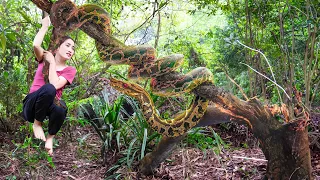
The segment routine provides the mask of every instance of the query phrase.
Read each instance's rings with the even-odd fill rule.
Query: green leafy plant
[[[34,167],[37,166],[41,159],[42,160],[46,160],[52,168],[56,168],[53,162],[52,157],[48,155],[48,154],[44,149],[44,145],[42,141],[37,139],[33,139],[33,137],[29,135],[33,133],[32,130],[32,125],[30,122],[29,125],[24,125],[20,127],[20,132],[24,132],[24,134],[28,134],[24,139],[22,143],[18,143],[13,140],[12,139],[12,143],[16,146],[16,149],[12,151],[12,156],[14,157],[18,157],[25,160],[24,163],[28,166]],[[54,145],[56,144],[55,142]]]
[[[16,176],[12,175],[8,176],[7,175],[6,180],[16,180],[18,178]]]
[[[22,66],[16,65],[15,65],[14,69],[0,72],[0,105],[4,105],[0,107],[0,111],[4,111],[5,116],[8,117],[17,112],[22,110],[22,103],[21,103],[24,97],[23,92],[24,90],[26,93],[26,83],[22,83],[26,81],[25,76],[25,71]],[[17,92],[15,93],[7,93],[9,92]]]
[[[204,150],[208,149],[212,149],[216,154],[220,154],[222,149],[223,148],[227,148],[229,147],[221,138],[211,127],[203,128],[199,127],[201,128],[192,128],[185,141],[189,146],[194,146],[204,151]]]
[[[125,109],[122,109],[122,112],[126,114],[130,118],[126,121],[122,120],[123,126],[128,134],[124,138],[124,143],[120,152],[122,156],[117,162],[117,163],[108,170],[106,174],[113,173],[109,178],[119,178],[124,175],[120,173],[115,173],[112,172],[119,170],[121,168],[127,168],[129,171],[134,163],[134,162],[138,162],[144,157],[146,153],[151,151],[152,145],[155,141],[159,140],[160,135],[156,132],[154,132],[150,129],[148,124],[145,119],[138,105],[132,98],[127,96],[123,96],[124,98],[130,105],[133,109],[135,113],[131,117],[127,113]]]
[[[96,97],[90,100],[87,103],[80,106],[83,114],[84,114],[99,136],[103,144],[101,148],[101,155],[104,161],[105,159],[104,155],[106,151],[113,149],[117,150],[120,155],[120,157],[114,165],[107,170],[106,175],[113,174],[106,179],[117,179],[123,176],[123,174],[115,172],[122,168],[126,168],[130,169],[134,163],[142,159],[151,148],[151,141],[153,144],[159,135],[157,132],[152,132],[149,127],[136,101],[130,97],[122,95],[120,96],[112,103],[109,98],[110,94],[103,90],[101,97]],[[132,116],[122,107],[124,100],[133,108],[134,113]],[[129,119],[124,119],[122,115],[126,115]]]
[[[120,136],[126,132],[122,131],[119,113],[120,113],[121,107],[123,101],[123,97],[121,96],[114,101],[112,105],[109,99],[109,95],[106,91],[102,91],[102,96],[91,99],[88,103],[82,104],[80,106],[83,116],[87,116],[87,120],[94,128],[99,137],[103,144],[101,148],[101,155],[104,160],[104,156],[106,149],[113,147],[115,141],[119,149],[120,145]]]

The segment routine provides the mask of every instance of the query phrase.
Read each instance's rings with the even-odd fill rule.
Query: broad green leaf
[[[4,77],[7,78],[8,78],[9,74],[7,71],[4,71]]]
[[[20,10],[17,11],[22,15],[22,17],[29,23],[31,23],[31,21],[27,14],[24,12]]]
[[[147,138],[147,128],[144,128],[144,132],[143,141],[141,149],[141,154],[140,159],[142,159],[144,157],[145,153]]]
[[[16,34],[14,32],[10,32],[6,34],[6,37],[11,41],[16,41]]]
[[[114,174],[110,176],[107,177],[106,180],[113,179],[119,179],[121,177],[121,173],[117,173],[115,174]],[[118,168],[118,167],[117,166],[117,168]]]
[[[168,3],[166,2],[161,2],[159,6],[159,10],[160,9],[166,5]]]
[[[120,141],[121,132],[117,132],[116,140],[119,153],[120,151],[120,144],[121,146]]]
[[[129,145],[128,149],[127,158],[126,157],[127,161],[127,164],[130,168],[131,165],[130,156],[132,149],[133,151],[133,146],[136,141],[137,141],[137,137],[133,138],[135,139],[132,139]]]
[[[3,48],[3,53],[5,53],[6,47],[6,38],[4,34],[2,33],[0,36],[1,44],[2,50]]]

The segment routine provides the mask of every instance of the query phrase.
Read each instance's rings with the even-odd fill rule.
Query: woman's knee
[[[43,88],[44,94],[50,97],[53,97],[53,99],[56,95],[56,88],[51,84],[46,84],[41,88]]]
[[[48,127],[49,133],[50,135],[54,135],[59,131],[62,126],[64,121],[65,121],[66,117],[66,112],[63,108],[59,107],[55,107],[54,109],[49,116],[49,123]]]
[[[60,121],[64,121],[64,118],[65,120],[67,114],[66,110],[61,107],[59,107],[55,105],[52,106],[56,107],[51,111],[50,116],[54,119],[56,119]]]

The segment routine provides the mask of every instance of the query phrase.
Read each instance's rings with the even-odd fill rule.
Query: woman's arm
[[[57,89],[59,89],[66,85],[68,81],[63,77],[62,76],[58,76],[56,72],[56,63],[54,57],[51,52],[47,51],[44,51],[44,59],[48,61],[50,63],[49,70],[49,80],[50,84],[51,84]]]
[[[47,16],[40,22],[42,23],[42,27],[41,28],[36,35],[33,42],[33,46],[37,61],[41,61],[43,57],[43,54],[44,50],[41,46],[42,43],[45,35],[47,31],[50,24],[50,21],[49,16]]]

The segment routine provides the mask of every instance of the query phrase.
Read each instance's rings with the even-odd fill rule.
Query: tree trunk
[[[31,0],[37,7],[44,11],[48,13],[50,13],[50,9],[51,9],[53,3],[49,0]]]
[[[161,15],[159,10],[158,15],[158,24],[157,31],[156,35],[155,40],[154,48],[157,49],[158,44],[160,36],[161,24]],[[155,5],[158,9],[159,8],[159,4],[156,0]],[[155,13],[155,10],[154,11]]]
[[[296,106],[301,112],[296,119],[291,121],[287,124],[282,124],[276,119],[267,106],[263,106],[256,98],[245,102],[240,100],[234,96],[216,87],[207,85],[209,86],[202,86],[196,89],[195,93],[211,100],[224,112],[231,115],[231,120],[241,122],[245,121],[249,126],[254,135],[258,139],[261,144],[261,148],[265,156],[268,161],[268,165],[266,177],[269,179],[312,179],[311,172],[311,161],[307,128],[307,124],[309,119],[308,114],[301,110],[299,105]]]
[[[264,140],[261,144],[262,149],[268,161],[267,168],[267,172],[266,176],[269,179],[311,179],[311,160],[309,147],[308,134],[307,130],[305,127],[305,120],[300,120],[283,126],[278,129],[274,130],[270,136]]]
[[[246,0],[245,3],[246,9],[246,18],[245,35],[245,41],[248,45],[250,41],[250,46],[252,47],[251,41],[248,40],[248,34],[252,35],[251,34],[251,31],[249,34],[248,32],[250,28],[250,20],[249,15],[250,17],[248,6],[248,0]],[[252,97],[254,96],[254,91],[253,78],[253,74],[250,68],[248,67],[249,84],[249,92],[250,92],[249,96]],[[251,65],[251,55],[250,51],[245,51],[245,54],[246,64]]]

